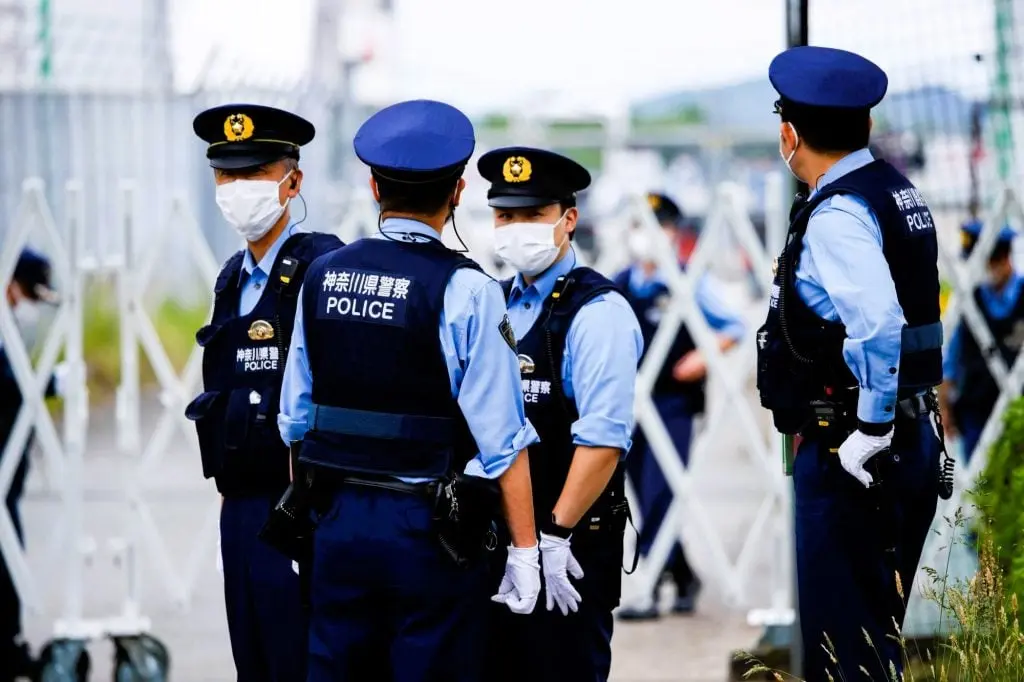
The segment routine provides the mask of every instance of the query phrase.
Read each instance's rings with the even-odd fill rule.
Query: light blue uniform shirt
[[[619,293],[611,292],[599,295],[585,304],[576,314],[568,331],[561,370],[565,394],[575,401],[580,418],[572,424],[571,431],[575,445],[619,448],[625,453],[630,448],[634,422],[633,409],[638,360],[643,350],[643,341],[638,323],[631,307]],[[553,291],[557,278],[570,272],[575,266],[575,253],[571,250],[527,288],[520,273],[515,277],[508,303],[508,315],[517,339],[523,339],[539,317],[543,303]]]
[[[254,262],[253,256],[249,248],[245,249],[242,266],[239,277],[240,292],[239,307],[239,315],[247,315],[255,308],[268,282],[271,271],[278,255],[285,241],[293,234],[303,232],[298,226],[292,225],[282,232],[264,255],[258,264]]]
[[[984,283],[980,285],[980,294],[983,307],[993,318],[1001,320],[1010,316],[1014,309],[1021,294],[1024,278],[1019,273],[1014,272],[1008,282],[997,292],[990,283]],[[961,336],[963,332],[963,321],[956,327],[951,335],[946,352],[943,357],[943,380],[959,383],[962,378],[960,363]]]
[[[452,395],[456,398],[480,451],[466,466],[464,473],[493,479],[504,473],[521,450],[540,440],[537,433],[525,416],[518,359],[500,333],[499,327],[505,315],[504,298],[499,284],[486,274],[471,268],[458,268],[452,275],[445,290],[439,333],[451,384]],[[307,417],[311,403],[312,378],[306,349],[302,303],[303,297],[300,291],[291,345],[284,373],[278,424],[282,439],[287,443],[302,439],[307,429]],[[384,239],[388,238],[422,242],[430,239],[439,240],[438,234],[429,226],[412,220],[389,218],[381,226],[382,233],[369,238]],[[408,482],[419,482],[425,479],[402,478]]]
[[[705,273],[697,281],[694,293],[696,303],[711,329],[735,342],[740,342],[745,332],[745,324],[725,303],[716,293],[710,277]],[[669,286],[660,269],[656,270],[648,277],[641,265],[635,264],[629,268],[629,288],[638,296],[644,296],[654,285]]]
[[[813,312],[826,320],[840,321],[845,325],[847,337],[843,347],[844,360],[860,384],[857,418],[865,422],[884,423],[893,419],[898,387],[898,373],[890,373],[890,368],[899,368],[902,332],[906,322],[882,248],[882,233],[876,218],[869,206],[859,197],[844,194],[830,197],[815,208],[810,217],[796,274],[796,292]],[[819,181],[811,197],[828,184],[873,161],[873,156],[866,148],[843,157]]]

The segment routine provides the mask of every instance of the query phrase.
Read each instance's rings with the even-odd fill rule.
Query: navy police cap
[[[50,303],[56,303],[59,299],[51,284],[51,265],[49,260],[43,255],[26,247],[21,253],[17,261],[13,275],[13,280],[18,282],[24,292],[30,299]]]
[[[575,193],[589,187],[592,178],[585,168],[574,160],[553,152],[525,147],[506,147],[487,152],[478,161],[478,170],[482,177],[492,184],[487,196],[489,205],[496,208],[518,208],[548,205],[575,198]]]
[[[651,192],[647,194],[647,201],[659,223],[669,222],[673,223],[677,223],[683,220],[684,216],[680,208],[671,198],[664,194]]]
[[[886,93],[888,82],[885,72],[875,64],[862,56],[844,50],[814,46],[800,46],[786,50],[774,58],[769,68],[769,78],[773,86],[783,99],[798,105],[846,109],[870,109],[879,103]]]
[[[222,105],[202,112],[194,118],[193,127],[195,134],[208,143],[207,155],[213,168],[232,170],[258,166],[273,162],[286,157],[299,159],[299,148],[313,140],[316,130],[310,122],[295,114],[276,108],[259,105],[238,103]]]
[[[969,254],[972,250],[981,232],[983,225],[981,221],[977,220],[973,220],[965,223],[961,226],[962,243],[962,247],[965,254]],[[996,245],[1006,245],[1011,244],[1016,236],[1016,232],[1008,225],[1003,225],[996,238]]]
[[[397,181],[420,182],[447,177],[463,167],[475,149],[475,137],[472,123],[464,113],[451,105],[431,100],[412,100],[398,103],[380,110],[363,123],[354,137],[354,149],[357,157],[382,177]]]

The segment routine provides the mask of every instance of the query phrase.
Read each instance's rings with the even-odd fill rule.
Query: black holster
[[[271,511],[266,522],[259,532],[259,538],[299,565],[299,574],[304,604],[308,604],[309,588],[309,578],[313,555],[313,536],[315,525],[312,519],[312,497],[311,492],[312,472],[298,462],[297,458],[299,443],[292,443],[290,450],[292,462],[293,480],[279,501]]]
[[[433,518],[439,543],[451,559],[461,567],[468,567],[483,559],[487,553],[495,550],[498,545],[498,523],[501,517],[501,493],[496,481],[455,473],[438,482],[435,490]]]

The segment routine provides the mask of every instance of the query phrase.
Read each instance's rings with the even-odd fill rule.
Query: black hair
[[[463,168],[459,167],[439,178],[426,180],[409,180],[404,177],[385,177],[375,170],[371,172],[377,184],[381,212],[395,212],[419,215],[434,215],[449,205],[462,173]]]
[[[782,121],[791,123],[802,141],[810,148],[823,153],[848,153],[867,147],[870,139],[870,109],[849,109],[800,105],[781,99],[776,105],[776,110]]]
[[[991,262],[1006,259],[1010,257],[1012,249],[1012,244],[1007,241],[1001,241],[996,244],[991,253],[988,260]]]

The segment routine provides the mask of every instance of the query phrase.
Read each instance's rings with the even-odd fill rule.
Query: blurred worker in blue
[[[23,336],[33,328],[39,317],[39,304],[56,304],[59,299],[51,284],[51,264],[44,254],[25,248],[18,258],[12,279],[6,286],[6,298]],[[31,677],[34,665],[27,644],[22,638],[21,609],[20,600],[5,562],[0,555],[0,682],[11,682],[20,676]],[[0,342],[0,462],[23,402],[23,396],[6,352]],[[19,506],[28,472],[29,462],[28,450],[31,444],[31,439],[17,456],[19,461],[9,488],[6,492],[6,507],[19,541],[24,545],[24,539]],[[56,395],[62,378],[61,366],[57,366],[46,390],[46,397]]]
[[[684,465],[688,467],[694,417],[704,411],[707,368],[704,354],[695,344],[684,323],[678,332],[654,384],[652,399]],[[639,321],[647,350],[672,299],[667,281],[656,260],[657,243],[641,225],[631,228],[627,241],[633,264],[615,277],[615,283],[625,295]],[[642,521],[638,541],[639,555],[647,557],[673,499],[673,494],[642,430],[638,428],[627,461],[627,470],[638,499]],[[711,279],[705,275],[695,282],[695,301],[711,329],[717,333],[719,348],[724,352],[737,344],[744,334],[744,323],[717,296]],[[672,613],[692,614],[701,583],[688,564],[681,542],[676,540],[665,569],[677,588]],[[678,252],[678,241],[686,220],[677,204],[664,194],[648,194],[648,201],[674,252]],[[625,607],[617,613],[621,620],[646,620],[659,618],[657,584],[650,604],[639,607]]]
[[[206,154],[213,169],[217,203],[225,219],[245,242],[245,246],[226,261],[216,281],[212,322],[198,331],[195,338],[203,350],[203,392],[187,407],[186,416],[196,423],[205,477],[214,479],[223,499],[220,522],[220,546],[229,633],[239,682],[292,682],[305,678],[307,618],[302,609],[299,580],[290,560],[257,538],[271,509],[289,483],[289,452],[277,436],[276,424],[282,380],[302,276],[314,258],[342,245],[333,235],[301,231],[291,215],[291,201],[300,195],[303,174],[298,165],[301,147],[314,139],[314,125],[289,111],[251,104],[231,104],[208,109],[194,118],[193,131],[209,145]]]
[[[941,381],[942,347],[935,225],[922,194],[886,161],[874,159],[868,149],[872,109],[887,90],[887,76],[877,65],[854,53],[822,47],[795,47],[776,56],[769,69],[769,79],[779,93],[780,155],[791,172],[811,188],[809,197],[798,196],[792,210],[786,246],[778,261],[767,320],[758,332],[758,384],[762,405],[772,410],[776,428],[783,434],[802,436],[793,465],[796,513],[795,530],[804,678],[813,681],[832,679],[889,679],[903,668],[899,635],[923,547],[940,495],[950,495],[952,479],[939,471],[943,448],[932,421],[938,410],[934,389]]]
[[[301,440],[300,468],[319,516],[314,542],[308,682],[390,679],[396,682],[466,682],[482,680],[483,628],[489,598],[499,586],[488,578],[486,542],[497,540],[490,527],[503,506],[512,539],[500,592],[509,610],[519,615],[532,612],[540,591],[540,558],[533,516],[527,447],[537,442],[537,433],[524,414],[514,342],[499,285],[469,259],[441,244],[442,230],[453,220],[466,183],[461,176],[476,144],[472,124],[462,112],[442,102],[419,100],[397,103],[374,114],[360,128],[353,141],[356,154],[370,169],[370,185],[381,212],[380,232],[320,258],[305,276],[282,397],[280,435],[289,443]],[[523,652],[508,648],[503,659],[513,663]]]
[[[503,283],[516,342],[527,416],[540,434],[540,442],[530,446],[531,476],[543,569],[545,604],[525,620],[494,609],[486,680],[607,680],[611,663],[612,610],[619,605],[624,530],[628,515],[622,460],[631,443],[635,377],[644,342],[634,313],[611,281],[591,269],[578,266],[571,242],[579,217],[575,195],[590,184],[590,175],[580,164],[560,155],[539,149],[512,147],[490,151],[478,160],[478,171],[491,185],[487,197],[494,214],[496,255],[519,273]],[[505,651],[525,652],[526,656],[511,659]]]
[[[986,360],[991,351],[997,352],[1010,370],[1024,342],[1024,298],[1021,294],[1024,277],[1015,271],[1011,256],[1012,245],[1015,233],[1008,225],[1000,229],[993,251],[987,261],[987,279],[973,290],[973,298],[993,337],[995,349],[983,348],[963,318],[952,334],[943,359],[943,383],[938,394],[943,410],[943,424],[947,435],[960,436],[964,459],[969,462],[1001,391],[989,370]],[[964,258],[973,251],[982,227],[979,221],[970,221],[961,228]]]

